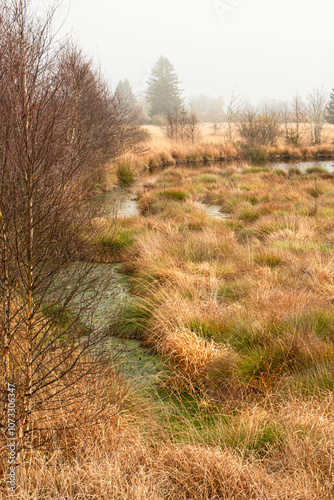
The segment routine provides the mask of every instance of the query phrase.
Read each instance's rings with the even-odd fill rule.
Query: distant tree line
[[[211,122],[213,132],[219,132],[223,123],[227,124],[226,139],[233,142],[236,130],[241,139],[257,145],[273,145],[281,134],[281,125],[283,125],[285,139],[288,144],[300,145],[303,133],[303,125],[307,123],[310,133],[310,141],[315,144],[321,143],[323,139],[323,129],[326,122],[334,123],[334,88],[328,99],[325,91],[320,88],[315,88],[303,99],[298,95],[294,96],[290,103],[266,104],[257,110],[250,105],[242,101],[240,97],[233,92],[225,106],[223,97],[216,98],[203,94],[191,97],[186,104],[181,92],[179,79],[171,62],[165,57],[161,56],[153,68],[151,76],[148,81],[146,95],[151,123],[156,125],[165,126],[168,138],[189,141],[188,129],[190,122],[196,122],[195,130],[200,122]],[[191,134],[192,139],[200,134],[198,130]]]

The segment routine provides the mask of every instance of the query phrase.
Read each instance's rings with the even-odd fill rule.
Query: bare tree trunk
[[[10,363],[9,356],[10,328],[11,327],[10,316],[10,291],[8,274],[7,249],[7,238],[5,225],[1,209],[0,210],[0,227],[2,238],[2,264],[3,286],[3,307],[2,305],[4,315],[2,328],[3,332],[3,387],[4,401],[1,426],[4,433],[6,434],[8,413],[8,395],[9,373],[9,367]]]

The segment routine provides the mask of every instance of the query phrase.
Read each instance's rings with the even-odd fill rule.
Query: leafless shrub
[[[306,98],[306,111],[309,121],[311,124],[311,141],[315,144],[321,144],[322,140],[322,134],[323,128],[326,122],[326,115],[328,103],[328,97],[323,88],[315,88],[310,92],[309,92]]]
[[[200,139],[200,125],[196,113],[193,112],[189,113],[183,108],[181,109],[175,109],[172,113],[168,113],[167,118],[166,133],[167,137],[173,140],[178,140],[182,142],[190,142],[193,144]]]
[[[291,144],[296,146],[300,146],[302,137],[302,124],[306,122],[307,118],[305,110],[305,105],[300,96],[297,93],[293,98],[291,103],[284,103],[281,108],[281,116],[283,120],[285,132],[285,139],[288,144]]]
[[[243,113],[239,127],[239,133],[241,138],[251,147],[262,146],[271,146],[275,144],[279,135],[279,125],[277,115],[273,113],[269,113],[257,114],[255,110],[250,109]]]
[[[16,403],[15,423],[17,432],[19,460],[25,450],[33,446],[45,429],[45,422],[53,421],[57,425],[57,410],[67,408],[68,415],[79,414],[86,403],[85,394],[90,381],[96,380],[99,367],[104,364],[99,362],[99,350],[105,331],[90,318],[99,293],[104,290],[105,281],[94,274],[94,263],[77,262],[85,256],[85,246],[92,228],[93,211],[87,206],[85,181],[90,171],[127,149],[139,146],[142,140],[132,115],[127,114],[126,107],[112,97],[102,80],[78,50],[67,45],[58,48],[52,35],[53,9],[42,20],[33,15],[28,0],[12,0],[1,5],[0,74],[0,246],[1,271],[0,296],[1,401],[2,405],[1,438],[7,438],[9,384],[15,385]]]

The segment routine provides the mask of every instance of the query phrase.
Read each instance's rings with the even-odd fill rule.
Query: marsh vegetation
[[[200,125],[196,114],[183,110],[177,77],[167,59],[159,58],[161,69],[168,69],[174,109],[161,108],[154,91],[160,71],[151,78],[150,92],[157,125],[143,126],[144,115],[125,80],[113,93],[76,45],[55,43],[52,33],[53,10],[42,21],[31,13],[29,1],[15,0],[1,3],[0,72],[0,112],[1,402],[1,496],[7,498],[9,415],[13,415],[9,387],[15,387],[16,497],[22,499],[216,500],[253,499],[328,500],[334,496],[334,257],[334,218],[333,126],[324,123],[325,101],[320,93],[309,94],[306,109],[297,97],[281,116],[269,111],[242,110],[234,96],[228,105],[225,124]]]

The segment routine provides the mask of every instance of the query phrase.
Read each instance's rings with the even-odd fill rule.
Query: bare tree
[[[168,113],[167,117],[166,134],[169,138],[173,140],[177,140],[185,142],[191,142],[193,145],[198,139],[199,141],[201,136],[200,129],[200,125],[196,113],[192,112],[188,113],[184,108],[180,109],[175,109],[172,113]]]
[[[306,98],[306,111],[309,121],[311,125],[311,142],[317,144],[321,144],[322,140],[322,134],[323,128],[326,122],[326,114],[328,103],[328,96],[323,88],[315,88],[310,92],[309,92]]]
[[[235,94],[235,90],[234,88],[230,99],[227,105],[226,116],[228,129],[227,130],[227,137],[229,142],[233,142],[233,126],[241,112],[241,98],[240,96]]]
[[[295,94],[295,95],[290,103],[286,102],[282,104],[280,112],[284,125],[286,142],[298,146],[301,144],[302,132],[302,124],[306,122],[305,106],[299,94]]]
[[[186,125],[186,136],[189,142],[193,144],[197,142],[201,139],[201,134],[200,125],[199,121],[195,112],[192,112],[188,114],[188,122]]]
[[[103,330],[92,321],[86,326],[96,298],[94,293],[85,293],[102,287],[93,272],[93,263],[82,262],[90,233],[93,214],[87,205],[84,179],[90,169],[122,151],[122,141],[130,126],[119,113],[103,82],[76,53],[72,60],[65,56],[67,48],[57,46],[52,35],[53,9],[42,20],[33,15],[28,0],[12,0],[1,5],[0,74],[0,251],[2,275],[0,285],[0,338],[2,379],[1,384],[2,415],[1,424],[2,438],[7,439],[9,416],[15,421],[19,455],[39,442],[52,414],[53,424],[57,428],[57,411],[64,407],[68,413],[75,410],[80,422],[80,413],[87,404],[84,399],[88,385],[79,384],[82,379],[96,383],[96,371],[100,365],[97,360],[97,348],[103,337]],[[16,402],[15,415],[9,413],[13,387]],[[76,303],[78,293],[85,299],[83,303]],[[134,144],[130,138],[127,146]]]
[[[67,44],[62,50],[60,56],[61,60],[57,75],[61,92],[70,96],[72,121],[71,132],[71,140],[78,139],[85,145],[86,162],[90,167],[88,174],[109,159],[117,157],[130,150],[140,152],[145,148],[144,144],[149,135],[140,127],[142,115],[140,107],[134,105],[120,92],[111,93],[109,89],[99,74],[92,69],[92,63],[83,55],[82,51],[72,44]]]
[[[239,133],[241,138],[246,142],[247,146],[253,147],[260,146],[271,146],[275,144],[279,135],[279,126],[277,114],[270,112],[259,114],[252,108],[248,108],[242,115],[239,127]]]

